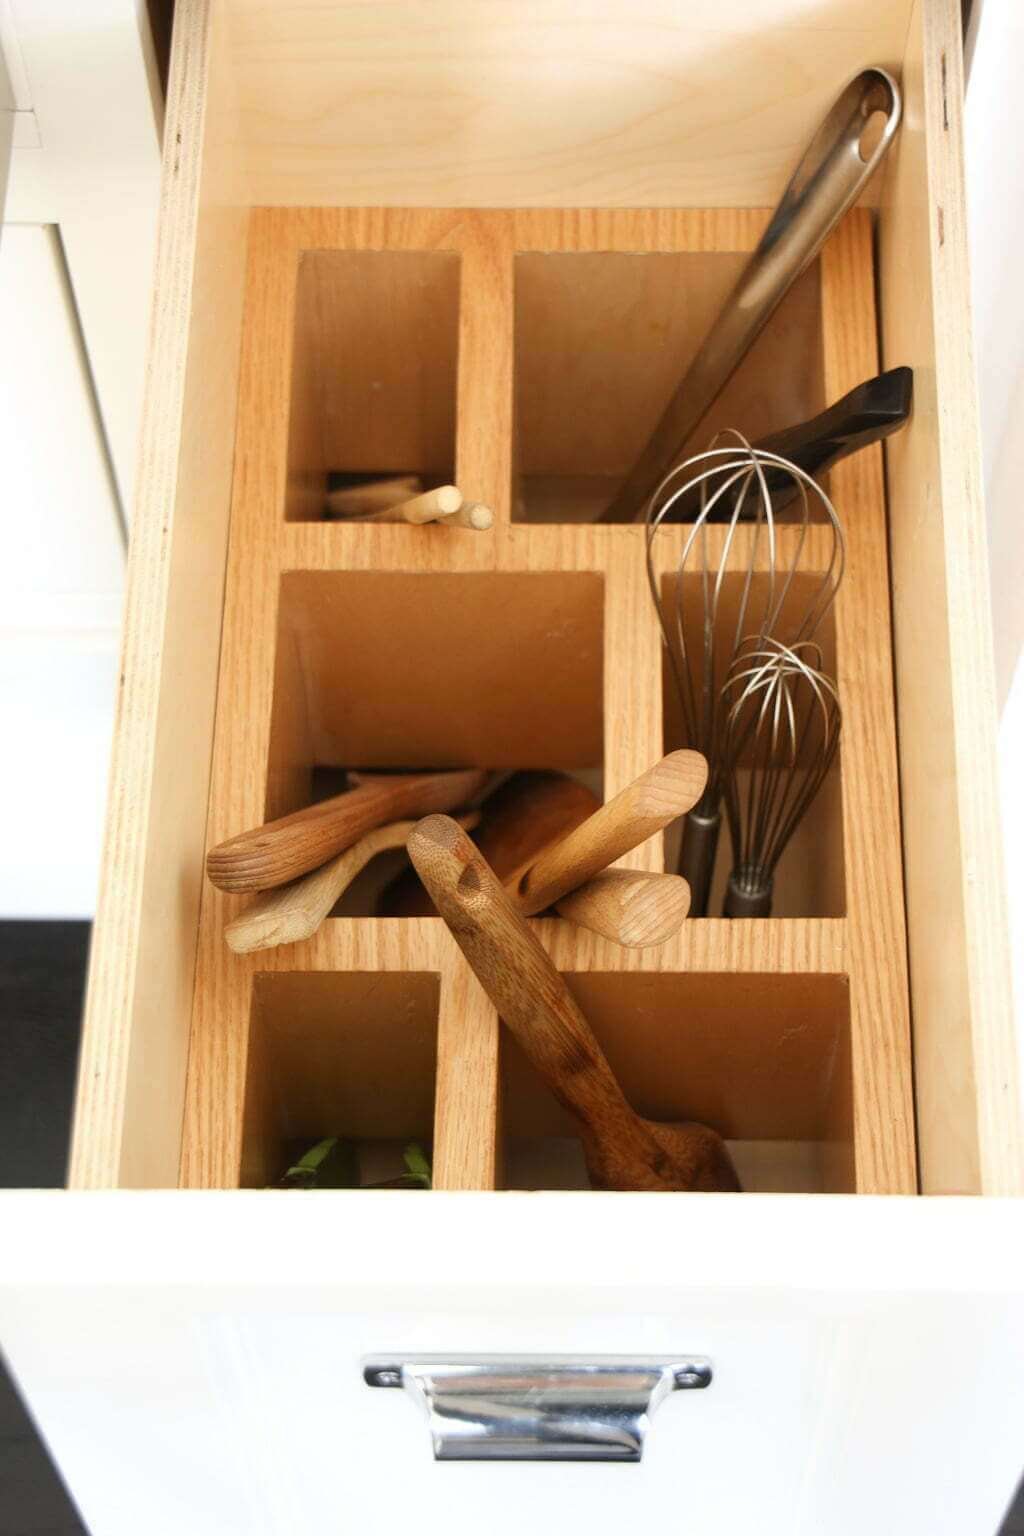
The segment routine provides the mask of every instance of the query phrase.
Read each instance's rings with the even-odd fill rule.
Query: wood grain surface
[[[740,1187],[725,1145],[716,1133],[701,1125],[670,1126],[643,1120],[628,1104],[598,1044],[560,974],[471,839],[451,818],[435,814],[421,822],[409,837],[409,853],[424,884],[491,1001],[559,1102],[579,1123],[592,1186],[603,1189],[662,1191],[695,1189],[735,1190]]]

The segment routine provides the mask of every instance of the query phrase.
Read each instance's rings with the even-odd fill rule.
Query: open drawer
[[[627,952],[558,921],[540,929],[642,1103],[661,1116],[716,1115],[726,1136],[767,1147],[768,1182],[752,1167],[751,1188],[873,1193],[1016,1192],[1021,1170],[995,796],[987,608],[966,290],[953,5],[831,7],[828,37],[781,1],[755,22],[744,7],[668,27],[674,74],[660,136],[639,126],[656,46],[641,16],[584,27],[600,59],[620,58],[621,89],[596,88],[597,62],[576,61],[569,83],[534,83],[563,104],[559,130],[487,109],[468,138],[427,105],[429,79],[446,101],[460,48],[481,103],[517,95],[495,60],[503,42],[574,61],[575,42],[503,15],[485,44],[451,11],[420,64],[402,54],[398,10],[353,45],[354,12],[226,3],[183,10],[178,22],[147,418],[103,896],[96,928],[72,1170],[74,1186],[227,1187],[271,1181],[281,1133],[328,1134],[286,1100],[309,1098],[299,1064],[321,1062],[358,1003],[358,975],[386,975],[431,1040],[408,1056],[413,1119],[383,1115],[381,1131],[434,1137],[439,1188],[492,1189],[503,1180],[498,1105],[510,1140],[558,1139],[565,1127],[501,1043],[497,1020],[437,921],[336,918],[308,943],[245,958],[227,952],[222,928],[239,903],[203,884],[204,847],[309,800],[312,773],[325,767],[465,765],[598,771],[608,798],[680,738],[663,696],[659,636],[646,589],[641,528],[594,524],[593,511],[641,447],[660,405],[760,232],[797,151],[845,78],[874,60],[902,76],[906,121],[881,175],[789,296],[701,430],[737,419],[754,435],[811,413],[884,365],[914,367],[914,418],[886,447],[866,451],[833,470],[830,489],[846,525],[849,567],[830,636],[845,717],[840,767],[785,863],[776,917],[739,923],[695,919],[665,948]],[[322,520],[327,475],[418,471],[494,506],[495,528],[483,535]],[[338,1115],[374,1076],[402,1042],[366,1025],[340,1074]],[[415,106],[388,95],[422,68]],[[632,857],[638,868],[663,867],[657,839]],[[647,1056],[630,1062],[631,1030]]]
[[[324,1213],[343,1207],[352,1283],[377,1242],[438,1223],[449,1278],[466,1259],[465,1305],[478,1322],[502,1291],[500,1229],[545,1257],[536,1285],[565,1281],[614,1351],[638,1299],[635,1242],[656,1243],[664,1219],[724,1244],[714,1265],[691,1254],[665,1315],[725,1318],[723,1253],[744,1254],[744,1288],[799,1286],[799,1247],[768,1253],[773,1209],[787,1232],[836,1242],[817,1266],[854,1309],[865,1277],[841,1272],[866,1243],[909,1295],[922,1283],[911,1234],[994,1255],[1017,1211],[996,1201],[983,1232],[963,1201],[919,1197],[1019,1194],[1022,1163],[996,797],[989,622],[965,257],[958,8],[953,0],[721,0],[692,7],[320,6],[252,0],[179,0],[171,85],[152,349],[103,890],[94,941],[71,1174],[75,1189],[234,1190],[274,1184],[294,1139],[340,1133],[431,1140],[436,1190],[477,1192],[460,1200],[412,1194],[325,1196]],[[803,836],[828,865],[820,880],[795,846],[771,919],[694,919],[663,949],[627,952],[552,918],[537,927],[642,1113],[709,1119],[735,1144],[748,1194],[731,1197],[578,1194],[570,1127],[531,1074],[439,920],[338,916],[302,945],[237,957],[222,938],[237,901],[203,883],[207,847],[308,801],[315,772],[344,765],[558,768],[598,775],[609,798],[677,741],[646,584],[641,528],[595,525],[591,507],[639,448],[677,361],[696,345],[823,110],[850,76],[876,63],[901,77],[905,125],[867,204],[850,213],[741,368],[723,403],[756,435],[813,412],[883,366],[914,367],[915,413],[902,434],[833,470],[830,490],[847,526],[849,569],[830,636],[845,710],[841,766]],[[328,474],[378,472],[452,478],[496,513],[487,534],[323,521]],[[219,1219],[241,1234],[258,1202],[265,1241],[307,1240],[287,1194],[218,1195]],[[588,1292],[572,1234],[596,1243],[604,1228],[608,1306]],[[853,1530],[867,1517],[846,1485],[841,1520],[823,1492],[806,1529]],[[531,1303],[518,1292],[509,1312],[527,1349]],[[370,1264],[348,1317],[373,1314]],[[642,870],[665,867],[659,838],[629,861]],[[163,1194],[178,1231],[198,1197]],[[874,1195],[901,1195],[902,1239]],[[442,1347],[468,1347],[452,1306]],[[919,1528],[957,1530],[952,1502]],[[936,1424],[932,1454],[957,1432],[953,1417]],[[360,1349],[390,1346],[352,1326]],[[554,1309],[537,1344],[560,1336]],[[842,1309],[817,1315],[828,1338]]]

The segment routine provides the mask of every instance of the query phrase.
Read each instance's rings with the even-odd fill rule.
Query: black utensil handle
[[[702,917],[707,915],[711,883],[721,822],[720,809],[707,813],[695,808],[685,818],[678,868],[678,873],[687,880],[690,888],[689,917]]]
[[[763,438],[753,446],[788,459],[813,477],[824,473],[839,460],[898,431],[908,419],[912,408],[913,370],[899,366],[862,383],[823,412],[806,421]],[[792,476],[780,469],[765,466],[765,477],[775,516],[800,494]],[[696,489],[673,504],[664,522],[694,522],[700,513],[700,492]],[[733,503],[729,497],[723,498],[706,518],[709,523],[728,523],[733,515]],[[747,499],[739,520],[754,520],[759,499],[751,495]]]
[[[772,907],[772,880],[769,875],[765,884],[760,884],[753,890],[737,881],[738,872],[734,870],[729,877],[723,907],[723,916],[731,918],[753,918],[770,916]]]

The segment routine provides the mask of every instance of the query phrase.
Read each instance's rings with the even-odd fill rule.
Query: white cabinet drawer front
[[[674,1197],[321,1195],[10,1195],[2,1202],[10,1258],[0,1292],[0,1332],[15,1374],[25,1380],[36,1417],[96,1536],[195,1532],[199,1536],[327,1530],[452,1532],[554,1530],[575,1519],[608,1536],[643,1522],[725,1536],[749,1529],[780,1535],[880,1531],[939,1536],[994,1531],[1018,1473],[1024,1434],[1024,1300],[1019,1212],[1007,1202]],[[433,1353],[549,1356],[705,1354],[715,1373],[707,1391],[674,1393],[652,1414],[642,1464],[435,1463],[426,1419],[404,1393],[371,1390],[362,1379],[364,1357]],[[74,1280],[55,1280],[69,1251],[81,1256]]]

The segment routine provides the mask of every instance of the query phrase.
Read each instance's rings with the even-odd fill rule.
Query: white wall
[[[52,226],[7,226],[0,236],[0,694],[3,704],[0,761],[0,917],[89,916],[94,907],[115,690],[124,554],[118,507],[56,232]]]
[[[1024,229],[1024,8],[1021,0],[975,0],[965,131],[972,284],[988,525],[998,697],[1001,709],[1000,746],[1004,822],[1018,1020],[1024,1019],[1024,740],[1024,494],[1024,290],[1020,282]],[[1024,1067],[1024,1028],[1018,1030]]]

